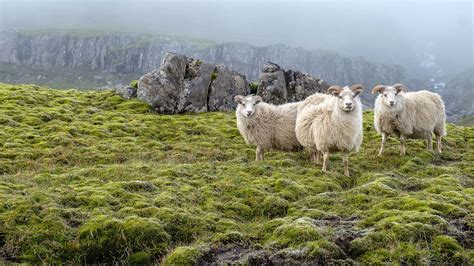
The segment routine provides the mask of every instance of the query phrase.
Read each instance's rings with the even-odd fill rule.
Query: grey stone
[[[148,103],[159,113],[172,114],[177,113],[178,102],[181,94],[184,89],[184,79],[187,62],[187,56],[170,53],[165,56],[162,62],[161,67],[150,72],[141,77],[138,83],[137,98]]]
[[[235,110],[237,105],[233,99],[234,95],[246,95],[250,93],[250,88],[245,76],[220,65],[216,69],[214,75],[214,79],[211,84],[208,99],[208,111],[228,111]]]
[[[181,55],[170,53],[165,56],[160,68],[152,71],[141,77],[138,84],[137,98],[148,103],[159,113],[172,114],[187,112],[228,111],[232,110],[236,108],[236,104],[233,100],[233,96],[240,94],[247,95],[250,91],[249,85],[244,76],[223,66],[217,66]]]
[[[115,92],[119,95],[126,99],[129,99],[136,98],[137,94],[137,89],[130,86],[123,86],[116,88]]]
[[[262,97],[264,101],[275,104],[279,104],[286,103],[288,99],[287,94],[286,84],[284,72],[278,65],[270,62],[267,62],[264,66],[261,73],[260,77],[259,86],[257,90],[257,94]]]
[[[289,70],[286,71],[276,64],[275,63],[267,62],[264,66],[261,73],[257,94],[261,96],[264,101],[276,104],[280,104],[290,102],[302,101],[307,97],[317,92],[325,93],[329,87],[329,84],[304,72]]]
[[[186,112],[207,112],[207,98],[209,90],[212,80],[212,74],[215,70],[216,67],[212,65],[199,60],[188,59],[188,65],[186,66],[186,70],[184,80],[184,90],[181,92],[177,110],[179,113]]]

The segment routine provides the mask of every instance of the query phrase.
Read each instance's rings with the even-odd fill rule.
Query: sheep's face
[[[399,99],[400,94],[407,90],[406,89],[404,85],[400,84],[396,84],[392,86],[387,86],[379,85],[373,88],[372,94],[374,94],[378,92],[380,93],[382,98],[383,104],[389,108],[396,106]]]
[[[361,85],[354,85],[350,87],[347,86],[343,88],[342,88],[338,86],[333,86],[328,89],[328,92],[332,94],[333,96],[338,98],[337,104],[340,109],[346,112],[350,112],[354,110],[356,107],[358,102],[358,97],[363,90],[363,86]]]
[[[238,103],[237,110],[241,115],[248,118],[255,114],[256,107],[262,100],[260,96],[258,96],[250,95],[245,97],[240,95],[234,96],[234,100]]]

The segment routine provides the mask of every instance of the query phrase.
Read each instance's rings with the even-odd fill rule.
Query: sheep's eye
[[[342,99],[342,96],[338,96],[339,99]]]
[[[386,95],[388,94],[383,94],[384,97],[388,96]]]

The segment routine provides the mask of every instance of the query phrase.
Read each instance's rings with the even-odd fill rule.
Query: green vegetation
[[[129,86],[133,88],[138,89],[138,80],[132,80],[129,85]]]
[[[259,84],[259,82],[252,82],[248,85],[250,85],[250,90],[251,94],[255,94],[256,95],[258,90]]]
[[[373,112],[364,113],[364,142],[360,153],[350,155],[351,178],[343,176],[341,154],[332,154],[327,175],[308,161],[308,151],[291,153],[270,151],[263,162],[254,162],[254,148],[246,145],[236,129],[234,114],[221,112],[177,115],[159,115],[151,112],[146,104],[135,100],[124,100],[110,91],[54,90],[38,86],[0,84],[0,262],[48,263],[69,262],[75,264],[113,262],[135,264],[160,263],[172,265],[223,260],[222,252],[232,253],[239,259],[253,251],[253,258],[277,254],[274,258],[292,258],[300,261],[328,263],[334,260],[367,264],[405,263],[414,264],[434,263],[473,264],[474,190],[474,128],[449,125],[443,154],[439,156],[427,151],[422,141],[408,141],[406,157],[399,157],[398,141],[390,139],[385,153],[381,158],[376,156],[380,140],[372,126]]]
[[[215,71],[211,73],[211,80],[213,81],[217,79],[218,75],[219,74]]]

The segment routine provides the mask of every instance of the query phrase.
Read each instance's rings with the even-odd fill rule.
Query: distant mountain
[[[470,116],[474,115],[474,69],[468,69],[456,75],[452,78],[446,83],[446,87],[440,92],[444,99],[446,104],[447,114],[453,121],[463,117]]]
[[[180,53],[212,63],[225,65],[247,76],[248,80],[256,80],[264,63],[268,61],[272,61],[284,67],[303,71],[323,79],[332,84],[342,84],[361,83],[369,87],[380,82],[385,83],[397,82],[404,78],[404,69],[400,66],[375,63],[367,61],[362,58],[350,58],[341,56],[333,52],[317,50],[313,51],[282,45],[274,45],[258,47],[243,43],[225,43],[217,44],[202,40],[153,35],[121,33],[53,32],[12,32],[2,31],[0,35],[0,63],[25,66],[43,71],[50,72],[52,77],[59,72],[68,72],[72,70],[83,79],[90,80],[107,85],[104,81],[108,81],[113,84],[121,81],[125,82],[131,74],[138,76],[158,67],[163,56],[168,52]],[[5,67],[0,73],[0,80],[7,82],[14,82],[21,81],[28,77],[15,75]],[[44,75],[40,77],[33,75],[41,83],[48,83],[50,79]],[[86,84],[90,86],[88,82],[76,80],[75,84]],[[97,77],[91,79],[91,72]]]

